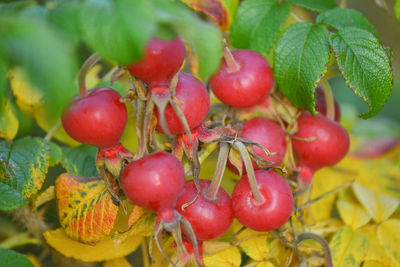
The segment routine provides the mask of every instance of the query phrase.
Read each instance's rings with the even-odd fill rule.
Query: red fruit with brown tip
[[[217,238],[226,232],[231,225],[234,217],[231,200],[228,194],[220,186],[215,200],[208,200],[206,194],[211,181],[200,179],[200,193],[196,200],[183,211],[181,207],[195,198],[197,191],[193,180],[186,182],[183,191],[179,197],[176,204],[176,210],[190,222],[198,240],[209,240]]]
[[[119,145],[121,136],[124,130],[127,120],[127,112],[125,104],[120,101],[121,97],[119,93],[111,88],[105,87],[100,87],[89,90],[85,96],[77,96],[65,109],[62,116],[62,124],[66,132],[75,140],[81,143],[95,146],[101,149],[108,149]]]
[[[273,171],[255,170],[255,176],[258,188],[264,199],[262,202],[256,201],[250,187],[247,175],[243,176],[237,183],[232,194],[232,205],[235,216],[241,224],[256,231],[270,231],[278,228],[284,224],[289,218],[293,209],[293,197],[289,184],[279,175]]]
[[[128,66],[129,72],[135,77],[143,81],[150,87],[157,85],[168,85],[174,75],[178,72],[182,65],[185,57],[185,45],[182,40],[178,38],[168,41],[155,38],[151,38],[146,47],[144,58],[138,62],[133,63]]]
[[[297,121],[298,126],[298,130],[295,136],[297,138],[292,138],[293,149],[297,155],[300,169],[304,168],[303,172],[310,174],[308,176],[320,168],[333,165],[339,162],[348,152],[350,143],[347,131],[337,122],[329,119],[321,114],[313,116],[308,112],[303,112]],[[310,181],[310,176],[304,179]]]
[[[181,108],[189,125],[189,128],[192,129],[200,125],[207,115],[209,110],[210,102],[208,91],[202,83],[193,76],[183,72],[179,72],[178,81],[175,93],[175,97],[180,103]],[[170,134],[181,134],[185,132],[181,122],[170,104],[165,108],[164,114]],[[167,90],[167,88],[154,87],[150,90],[157,91]],[[161,128],[159,120],[158,119],[157,129],[159,132],[163,132]],[[155,113],[157,117],[159,119],[158,109],[155,109]]]
[[[235,50],[232,53],[234,59],[238,65],[238,69],[234,69],[224,60],[218,72],[213,75],[210,80],[210,86],[217,98],[227,105],[240,108],[247,107],[257,104],[260,100],[268,95],[272,88],[274,80],[272,71],[266,59],[260,54],[251,50]]]

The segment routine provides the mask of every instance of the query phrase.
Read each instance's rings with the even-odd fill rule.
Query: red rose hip
[[[236,65],[227,65],[229,64],[233,64],[225,59],[217,73],[212,76],[210,80],[210,86],[217,98],[227,105],[240,108],[249,107],[258,103],[263,98],[270,93],[274,81],[272,71],[266,59],[260,54],[251,50],[235,50],[232,53]]]
[[[155,38],[151,38],[146,47],[144,58],[138,62],[133,63],[128,66],[128,70],[132,75],[146,83],[150,87],[158,85],[168,85],[174,75],[178,72],[182,65],[185,57],[185,45],[181,39],[177,38],[173,40],[167,41]]]
[[[197,190],[193,181],[189,181],[185,183],[184,190],[179,197],[176,204],[176,210],[191,223],[192,226],[198,240],[209,240],[217,238],[226,232],[231,225],[234,217],[233,213],[231,200],[228,194],[220,187],[216,196],[216,200],[211,200],[207,199],[206,194],[211,181],[200,179],[200,194],[195,201],[183,210],[182,211],[182,206],[194,199],[197,193]]]
[[[279,175],[272,171],[256,170],[255,174],[257,186],[264,200],[260,202],[256,201],[252,192],[247,175],[244,175],[237,183],[232,194],[232,206],[236,217],[241,224],[256,231],[270,231],[278,228],[284,224],[289,218],[293,209],[293,197],[289,184]]]
[[[105,87],[100,87],[89,90],[84,96],[77,96],[67,107],[64,111],[62,117],[62,124],[66,132],[75,140],[81,143],[95,146],[101,149],[108,149],[119,145],[119,141],[125,127],[127,120],[127,112],[125,104],[120,101],[121,97],[119,93],[111,88]]]

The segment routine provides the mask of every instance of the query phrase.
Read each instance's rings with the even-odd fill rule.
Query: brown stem
[[[217,195],[223,176],[227,161],[229,153],[229,147],[228,143],[224,142],[220,142],[220,149],[218,157],[218,159],[216,167],[211,183],[208,188],[205,194],[205,198],[212,201],[216,201],[217,199]]]
[[[245,165],[246,170],[249,182],[254,198],[256,202],[261,204],[265,202],[265,199],[259,190],[257,184],[255,176],[254,169],[252,165],[252,162],[248,152],[244,144],[240,142],[236,141],[233,143],[234,147],[238,149],[243,161]]]
[[[303,233],[297,236],[296,239],[297,244],[298,244],[303,241],[309,239],[313,240],[319,243],[324,251],[325,256],[326,264],[327,267],[333,267],[332,257],[329,245],[326,240],[322,237],[316,234],[307,232],[305,233]]]
[[[334,99],[331,88],[328,81],[326,79],[322,79],[320,83],[322,86],[324,92],[326,104],[326,117],[332,120],[335,120],[335,110]]]
[[[85,96],[86,94],[87,89],[86,88],[86,77],[88,73],[91,69],[101,58],[97,53],[94,53],[84,62],[79,72],[78,80],[78,84],[79,90],[81,96]]]

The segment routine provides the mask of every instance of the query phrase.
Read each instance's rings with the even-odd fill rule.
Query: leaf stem
[[[340,185],[329,191],[321,195],[306,202],[297,208],[299,209],[303,209],[308,206],[320,200],[321,199],[330,195],[338,192],[350,186],[354,183],[354,180],[353,180],[341,185]]]
[[[229,147],[228,143],[224,142],[220,142],[220,149],[218,157],[218,159],[215,171],[210,185],[207,190],[205,194],[205,198],[208,199],[212,201],[216,201],[217,199],[217,194],[222,180],[226,165],[229,153]]]
[[[326,104],[326,114],[327,118],[332,119],[330,120],[335,120],[335,110],[334,99],[331,88],[329,83],[326,79],[322,79],[320,83],[322,86],[324,92]]]
[[[79,72],[78,82],[78,86],[81,97],[82,96],[86,95],[87,88],[86,87],[86,77],[88,73],[93,66],[95,64],[100,60],[100,56],[96,53],[94,53],[84,62]]]
[[[234,147],[238,149],[241,155],[243,162],[244,162],[247,174],[249,183],[255,200],[256,202],[261,204],[265,202],[265,199],[259,190],[256,181],[254,169],[248,152],[244,144],[240,142],[237,141],[233,143]]]
[[[298,244],[303,241],[309,239],[313,240],[319,243],[324,251],[325,256],[326,264],[327,267],[333,267],[332,257],[329,245],[326,240],[322,237],[316,234],[307,232],[305,233],[303,233],[297,236],[296,239],[297,244]]]
[[[52,137],[59,128],[61,125],[61,120],[58,120],[55,125],[51,128],[44,138],[44,140],[49,141],[50,141]]]

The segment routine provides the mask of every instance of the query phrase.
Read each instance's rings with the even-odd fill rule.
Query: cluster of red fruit
[[[157,213],[156,228],[156,239],[163,228],[174,233],[179,225],[183,225],[185,237],[192,241],[191,231],[195,234],[197,240],[207,240],[219,237],[228,230],[235,216],[244,226],[259,231],[270,231],[283,225],[289,218],[293,209],[293,198],[291,188],[284,178],[272,169],[267,170],[260,168],[253,162],[254,172],[246,166],[247,173],[237,183],[232,194],[232,199],[220,186],[220,181],[200,180],[199,185],[192,181],[184,182],[185,176],[184,169],[180,161],[172,154],[163,151],[145,155],[138,159],[132,159],[115,174],[120,181],[124,194],[134,203]],[[179,71],[185,58],[185,45],[179,38],[171,41],[164,41],[153,38],[148,42],[143,60],[127,67],[131,75],[140,80],[146,85],[150,97],[168,96],[177,100],[189,127],[194,132],[199,128],[209,112],[210,102],[208,91],[202,83],[190,74]],[[114,89],[102,87],[93,89],[73,100],[64,113],[62,120],[64,128],[71,137],[82,143],[97,146],[104,157],[110,151],[121,150],[120,139],[127,120],[127,111],[124,103],[120,101],[121,97]],[[251,50],[238,50],[231,52],[226,47],[224,60],[219,69],[210,79],[210,86],[213,92],[220,101],[231,107],[244,108],[256,105],[270,94],[274,82],[272,70],[263,56]],[[302,112],[297,121],[298,130],[291,140],[298,160],[299,177],[304,182],[310,182],[313,173],[323,167],[333,165],[342,159],[348,151],[349,137],[341,125],[320,114],[313,116],[308,112]],[[243,123],[238,136],[246,140],[256,143],[273,153],[268,155],[257,145],[253,150],[261,157],[277,166],[283,162],[287,149],[286,134],[280,124],[265,118],[257,117]],[[167,131],[171,134],[181,136],[186,133],[182,120],[176,114],[177,110],[168,102],[164,110],[157,105],[153,108],[158,120],[156,129],[160,132]],[[255,176],[255,184],[248,180],[251,175]],[[222,163],[235,171],[229,162]],[[173,83],[174,77],[178,77],[174,87]]]

